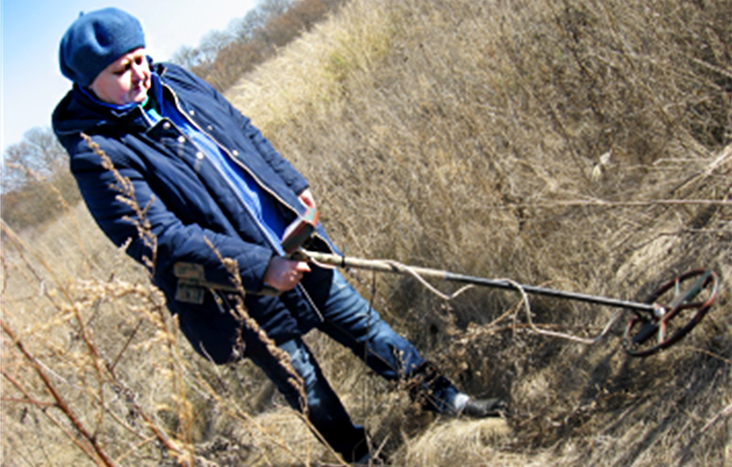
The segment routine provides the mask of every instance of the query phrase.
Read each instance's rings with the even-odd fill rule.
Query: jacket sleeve
[[[180,261],[203,265],[207,281],[224,285],[231,285],[231,276],[219,257],[236,259],[243,287],[250,292],[260,292],[263,287],[262,279],[272,255],[272,251],[265,247],[247,242],[236,236],[221,234],[193,223],[186,225],[176,216],[152,190],[145,176],[145,169],[136,160],[133,153],[119,141],[102,138],[102,150],[114,168],[104,163],[103,156],[91,150],[85,140],[80,140],[71,158],[71,169],[76,179],[83,197],[94,219],[107,236],[118,246],[126,245],[126,252],[150,270],[156,282],[161,279],[168,283],[172,281],[173,265]]]

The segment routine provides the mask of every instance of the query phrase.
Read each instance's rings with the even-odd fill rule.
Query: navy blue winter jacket
[[[322,321],[317,304],[329,285],[330,271],[314,267],[294,290],[277,296],[263,294],[263,277],[270,260],[276,253],[268,243],[259,225],[242,206],[234,191],[212,162],[167,117],[153,126],[139,105],[125,112],[114,111],[91,98],[75,86],[58,105],[53,114],[53,128],[59,140],[69,153],[71,169],[90,212],[105,234],[118,246],[130,242],[126,252],[143,265],[145,257],[153,259],[152,281],[164,292],[170,312],[178,315],[182,331],[198,352],[220,364],[239,357],[256,336],[229,312],[231,295],[206,288],[201,304],[175,299],[179,281],[174,272],[175,263],[199,264],[208,283],[231,285],[231,278],[217,254],[237,261],[240,277],[246,293],[244,303],[248,312],[277,344],[304,333]],[[305,208],[297,197],[308,187],[308,182],[290,163],[283,158],[250,122],[210,85],[179,66],[156,64],[151,66],[159,76],[164,98],[172,100],[190,123],[213,138],[227,156],[239,163],[276,202],[286,223],[293,221]],[[90,136],[109,157],[118,173],[132,183],[139,207],[149,206],[144,216],[156,238],[155,254],[130,218],[140,221],[133,208],[119,198],[119,186],[114,173],[103,166],[101,157],[93,151],[81,136],[82,132]],[[334,250],[325,232],[319,224],[316,234],[319,249]]]

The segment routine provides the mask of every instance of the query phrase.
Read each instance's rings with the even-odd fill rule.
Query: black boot
[[[425,361],[414,370],[407,381],[407,385],[411,399],[419,404],[425,409],[455,416],[463,415],[472,418],[498,417],[506,413],[506,405],[504,401],[498,398],[478,399],[473,398],[464,393],[460,392],[455,400],[449,403],[434,395],[444,393],[445,389],[454,386],[431,361]]]
[[[499,417],[505,414],[507,408],[505,402],[498,398],[478,399],[470,398],[465,404],[465,405],[459,414],[469,417],[478,419],[492,417]]]

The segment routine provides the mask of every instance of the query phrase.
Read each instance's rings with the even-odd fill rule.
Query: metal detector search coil
[[[676,343],[697,325],[712,306],[718,294],[719,280],[717,275],[713,270],[697,269],[685,273],[665,283],[652,294],[648,301],[658,307],[651,315],[638,313],[629,322],[624,332],[623,344],[627,353],[633,356],[643,357],[651,355]]]

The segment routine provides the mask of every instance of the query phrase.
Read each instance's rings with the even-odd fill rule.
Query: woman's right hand
[[[286,258],[278,256],[274,256],[271,260],[263,278],[265,284],[281,292],[285,292],[294,289],[300,281],[305,273],[311,271],[308,264],[306,262],[290,260]]]

